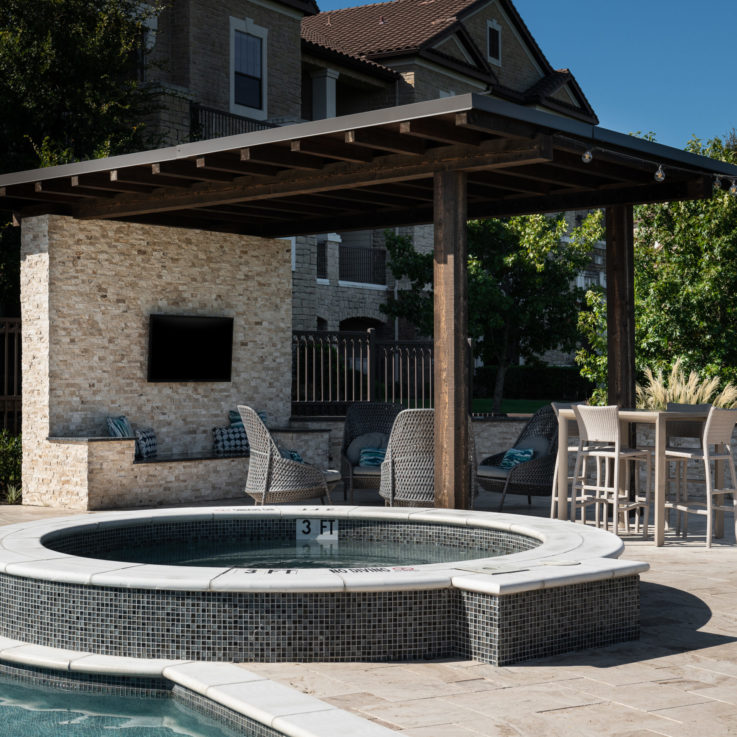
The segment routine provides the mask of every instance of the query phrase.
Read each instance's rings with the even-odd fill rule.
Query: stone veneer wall
[[[106,435],[105,416],[124,413],[134,425],[154,427],[161,452],[211,451],[213,426],[228,425],[227,411],[242,402],[267,411],[276,424],[285,424],[290,412],[291,354],[291,292],[290,245],[286,241],[128,223],[76,220],[58,215],[24,219],[22,253],[24,503],[85,509],[98,501],[88,496],[89,464],[113,451],[113,446],[49,442],[48,437],[76,438]],[[231,382],[147,383],[148,314],[156,313],[234,316],[233,373]],[[212,498],[224,497],[216,490],[219,482],[229,487],[234,459],[150,466],[159,474],[150,486],[159,488],[156,499],[143,500],[150,490],[148,483],[137,488],[123,467],[109,473],[103,499],[120,498],[116,505],[189,501],[176,495],[178,474],[212,474]],[[224,469],[222,479],[214,472],[219,464]],[[193,472],[197,463],[204,463],[204,471]],[[206,495],[207,489],[195,488],[195,495]],[[133,495],[127,502],[116,490]],[[133,467],[132,444],[128,456]]]

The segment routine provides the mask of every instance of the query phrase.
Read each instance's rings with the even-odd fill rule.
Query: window
[[[235,39],[234,99],[235,104],[258,109],[262,109],[262,39],[240,31],[235,31]]]
[[[495,20],[489,20],[487,23],[487,57],[490,62],[497,65],[501,65],[501,25]]]
[[[267,118],[267,29],[257,26],[249,19],[230,18],[231,35],[231,51],[230,112],[261,120]]]

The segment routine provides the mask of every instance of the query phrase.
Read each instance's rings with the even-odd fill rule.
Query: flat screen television
[[[227,317],[151,314],[149,322],[148,382],[231,382],[233,331],[233,318]]]

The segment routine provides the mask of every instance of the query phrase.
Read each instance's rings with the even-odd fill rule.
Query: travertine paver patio
[[[692,522],[693,538],[686,542],[668,536],[662,549],[635,538],[627,539],[625,557],[650,562],[651,570],[642,576],[642,635],[639,641],[501,668],[464,660],[400,663],[317,663],[247,664],[249,669],[396,730],[407,737],[540,736],[642,737],[656,735],[680,737],[737,735],[737,547],[729,518],[727,537],[709,550],[703,546],[703,527]],[[59,510],[0,506],[0,525],[67,513]],[[529,513],[526,500],[514,496],[505,507],[505,511]],[[547,514],[547,501],[535,499],[532,514]],[[496,497],[483,495],[478,506],[492,508]],[[360,503],[376,503],[370,492],[361,492]]]

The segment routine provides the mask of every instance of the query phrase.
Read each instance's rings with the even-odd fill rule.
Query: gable
[[[472,64],[474,63],[473,59],[455,34],[449,38],[442,41],[432,47],[433,50],[463,63]]]
[[[483,56],[487,59],[488,47],[488,31],[490,23],[499,29],[501,48],[501,64],[489,62],[498,82],[502,86],[521,93],[543,78],[545,71],[536,58],[535,50],[529,47],[498,0],[491,0],[462,18],[462,22],[467,32]]]

